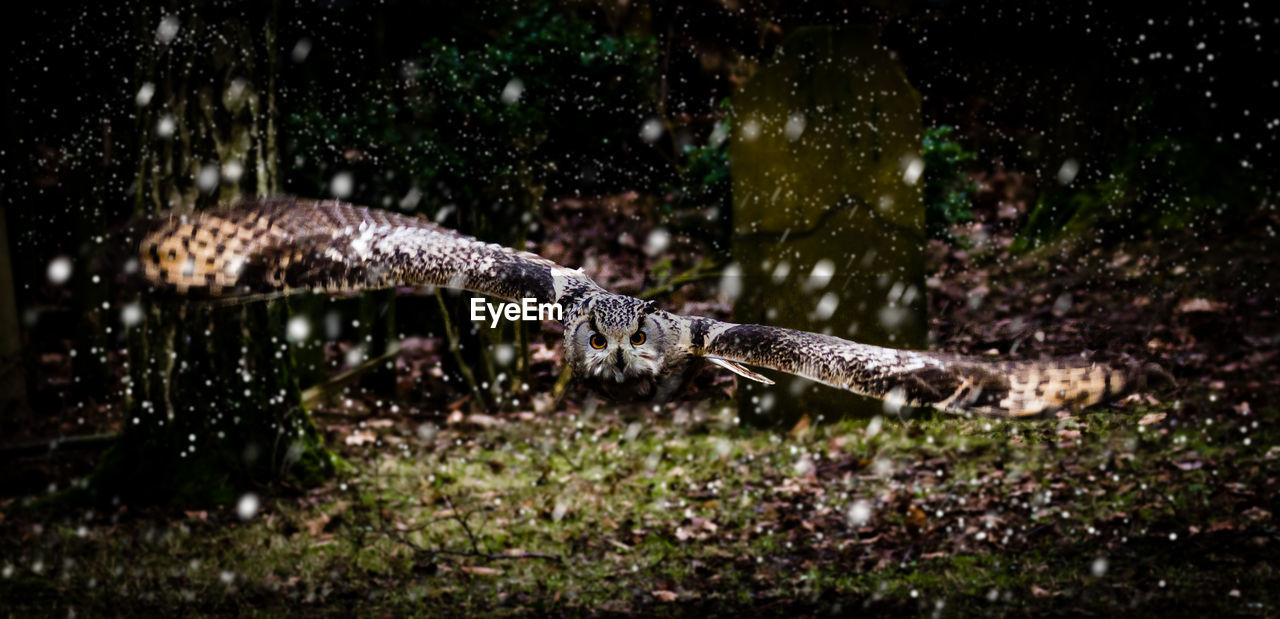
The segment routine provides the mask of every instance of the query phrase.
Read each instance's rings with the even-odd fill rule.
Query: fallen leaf
[[[667,590],[656,590],[651,592],[652,596],[660,601],[665,602],[673,602],[678,599],[678,595],[674,592]]]
[[[481,576],[495,576],[500,575],[504,572],[501,569],[482,566],[461,566],[459,569],[464,572],[472,575]]]
[[[327,514],[321,513],[317,518],[304,521],[304,526],[308,533],[313,537],[319,536],[324,530],[331,520],[331,516]]]
[[[490,428],[503,425],[503,421],[499,418],[490,415],[479,413],[475,413],[466,416],[465,421],[469,424],[483,428]]]
[[[927,524],[927,517],[924,511],[917,506],[913,505],[908,508],[906,516],[906,522],[909,527],[916,529],[923,529]]]
[[[1031,585],[1031,593],[1036,597],[1046,597],[1052,594],[1051,592],[1045,589],[1035,585]]]
[[[1141,425],[1149,425],[1160,422],[1166,418],[1167,414],[1162,412],[1160,413],[1149,413],[1141,418],[1138,423]]]
[[[707,539],[718,530],[718,526],[713,522],[703,518],[695,517],[690,520],[689,526],[677,527],[675,532],[676,536],[681,542],[691,538],[699,540]]]
[[[372,431],[366,430],[356,430],[345,438],[345,443],[348,445],[358,446],[368,443],[372,443],[377,440],[377,436]]]
[[[1210,312],[1214,312],[1218,311],[1224,307],[1224,303],[1215,302],[1202,298],[1194,298],[1182,302],[1175,310],[1179,313]]]

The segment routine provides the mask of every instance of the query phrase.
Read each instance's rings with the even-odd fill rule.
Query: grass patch
[[[0,561],[0,594],[14,612],[111,612],[125,605],[143,611],[282,612],[358,609],[391,612],[687,612],[763,608],[783,612],[836,612],[851,608],[914,612],[1076,609],[1111,613],[1139,608],[1268,614],[1274,611],[1273,568],[1276,429],[1237,415],[1182,416],[1176,403],[1126,406],[1078,417],[1015,423],[938,417],[841,421],[792,435],[738,428],[728,406],[704,405],[675,414],[600,409],[594,414],[512,419],[496,427],[436,426],[404,419],[378,425],[378,441],[345,450],[353,470],[328,487],[302,494],[263,496],[261,511],[243,523],[231,507],[221,511],[164,511],[62,514],[10,511]],[[1154,412],[1167,418],[1143,426]]]

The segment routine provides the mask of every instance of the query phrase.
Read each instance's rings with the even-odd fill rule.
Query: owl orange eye
[[[604,349],[607,343],[606,338],[602,335],[597,333],[592,335],[589,340],[590,345],[595,349]]]
[[[630,336],[630,340],[631,344],[635,346],[642,345],[646,340],[646,334],[642,331],[638,331]]]

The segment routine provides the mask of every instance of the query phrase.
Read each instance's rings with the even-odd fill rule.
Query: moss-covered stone
[[[742,294],[735,303],[734,321],[759,323],[826,333],[867,343],[903,348],[924,348],[926,339],[923,247],[926,240],[920,178],[922,174],[920,100],[899,66],[869,28],[800,28],[785,41],[779,54],[733,97],[736,131],[730,150],[734,198],[734,259],[743,274]],[[809,410],[870,415],[881,410],[881,403],[783,375],[780,386],[764,390],[750,383],[740,390],[742,418],[766,424],[792,424]],[[777,418],[774,411],[791,411],[786,419]]]

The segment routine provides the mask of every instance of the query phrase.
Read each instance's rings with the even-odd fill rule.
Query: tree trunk
[[[133,327],[128,337],[128,415],[124,437],[105,457],[89,488],[100,499],[156,501],[229,501],[244,489],[269,484],[313,485],[333,475],[337,458],[327,451],[301,401],[293,350],[286,338],[288,306],[283,300],[227,307],[143,300],[145,321]],[[167,209],[184,210],[237,199],[245,191],[260,195],[278,192],[274,94],[276,50],[274,6],[257,11],[205,6],[168,15],[157,12],[140,36],[155,48],[139,64],[139,83],[154,84],[154,97],[139,113],[141,144],[136,200],[138,213]],[[167,42],[155,24],[178,29]]]
[[[0,415],[9,416],[26,408],[25,377],[23,371],[21,349],[21,337],[14,285],[14,275],[9,251],[5,207],[0,206]]]

